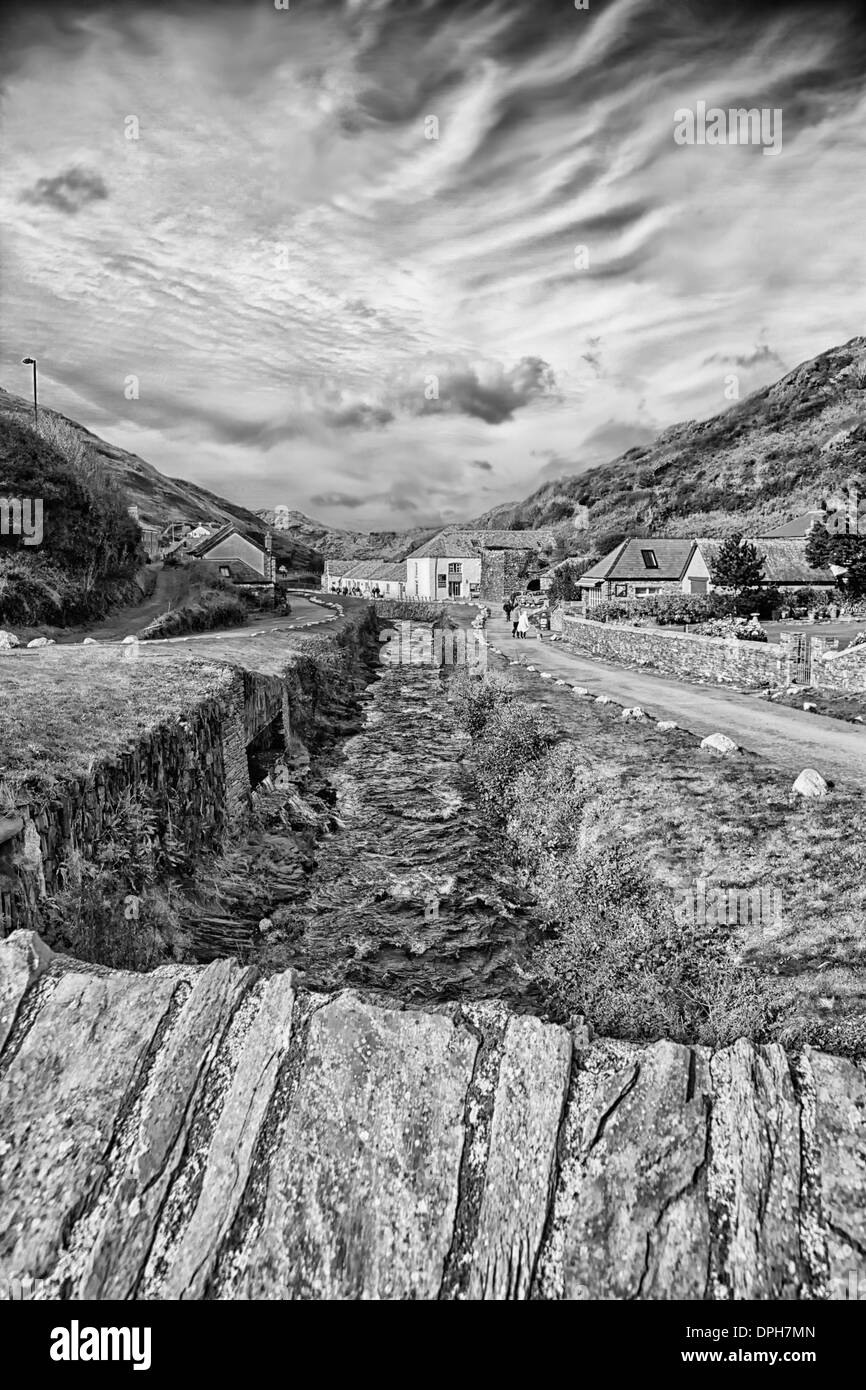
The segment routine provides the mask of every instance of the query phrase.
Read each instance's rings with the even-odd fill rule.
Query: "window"
[[[448,572],[449,578],[458,578],[462,577],[462,562],[449,562],[448,567]]]
[[[613,597],[619,598],[623,598],[627,597],[628,591],[628,587],[626,583],[617,582],[613,584]]]
[[[646,568],[651,569],[659,569],[659,564],[655,552],[651,549],[642,549],[641,552],[644,562]]]
[[[229,566],[221,565],[219,571],[221,576],[226,577],[230,577],[231,572]]]
[[[661,585],[646,585],[644,586],[635,586],[634,593],[635,597],[643,597],[661,592]]]
[[[440,589],[445,589],[447,582],[447,577],[444,572],[437,575],[437,587]]]

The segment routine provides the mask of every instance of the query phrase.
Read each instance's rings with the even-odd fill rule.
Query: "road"
[[[487,622],[487,638],[509,658],[522,656],[542,670],[587,688],[592,694],[605,694],[624,706],[639,706],[657,719],[670,719],[702,736],[721,731],[772,764],[796,775],[805,767],[814,767],[828,779],[866,784],[866,729],[829,718],[769,703],[764,700],[726,690],[687,684],[670,678],[627,669],[611,663],[577,655],[545,636],[544,641],[511,639],[510,625],[495,617]]]

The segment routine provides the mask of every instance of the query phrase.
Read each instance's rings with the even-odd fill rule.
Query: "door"
[[[449,598],[459,598],[461,595],[462,581],[458,579],[454,581],[450,579],[448,583],[448,590]]]

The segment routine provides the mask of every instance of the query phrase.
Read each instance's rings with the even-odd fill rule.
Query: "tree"
[[[805,550],[805,557],[808,564],[815,569],[825,569],[831,562],[832,538],[824,526],[819,523],[815,522],[807,534]]]
[[[732,591],[737,600],[745,591],[757,589],[761,586],[764,577],[763,570],[765,557],[761,556],[753,544],[743,539],[741,533],[735,532],[724,541],[715,560],[711,566],[711,578],[714,586]]]
[[[594,562],[595,557],[587,556],[577,559],[573,559],[558,565],[554,572],[552,582],[548,592],[548,597],[554,600],[579,601],[583,595],[579,585],[579,578]]]

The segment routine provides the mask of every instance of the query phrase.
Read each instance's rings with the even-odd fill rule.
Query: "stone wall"
[[[844,1299],[866,1297],[866,1074],[863,1064],[806,1049],[795,1055],[741,1041],[717,1051],[667,1042],[622,1043],[512,1012],[496,1001],[422,1011],[366,999],[354,991],[308,995],[291,972],[264,977],[227,959],[202,967],[164,967],[146,975],[109,971],[56,957],[30,932],[0,942],[0,1287],[36,1278],[40,1297],[75,1299],[525,1300]]]
[[[94,771],[85,778],[71,778],[45,802],[17,805],[14,816],[0,820],[0,938],[18,926],[40,926],[39,902],[57,886],[59,870],[73,852],[91,860],[124,797],[144,795],[163,826],[169,822],[190,857],[220,848],[248,811],[251,787],[247,750],[256,736],[278,719],[285,739],[291,733],[309,746],[342,733],[349,706],[357,695],[355,684],[365,642],[376,646],[369,612],[352,616],[338,632],[315,638],[298,637],[295,650],[287,633],[280,674],[236,666],[225,695],[200,703],[188,716],[159,725],[142,737],[136,747],[116,758],[100,760],[94,748]],[[178,650],[178,682],[183,682],[186,657]],[[173,659],[175,648],[163,648],[161,658]]]
[[[858,693],[866,691],[866,642],[853,649],[849,649],[819,660],[813,656],[812,669],[812,683],[817,688],[849,693]]]
[[[125,797],[144,797],[163,827],[170,823],[185,852],[193,857],[218,847],[249,786],[243,737],[242,680],[239,672],[228,702],[210,700],[202,703],[190,717],[157,727],[142,738],[136,747],[112,761],[99,762],[88,777],[70,779],[44,802],[17,805],[14,822],[19,827],[0,844],[0,936],[20,925],[39,924],[39,900],[57,887],[59,871],[73,853],[92,860]]]
[[[782,659],[782,648],[773,644],[691,635],[658,628],[633,627],[623,624],[604,624],[554,611],[552,618],[553,629],[562,632],[564,641],[576,651],[615,661],[651,668],[663,674],[685,679],[709,679],[749,686],[776,686],[787,683],[787,668]]]
[[[486,602],[500,603],[511,594],[524,591],[530,579],[537,578],[540,573],[537,552],[527,549],[486,550],[482,551],[480,595]]]

